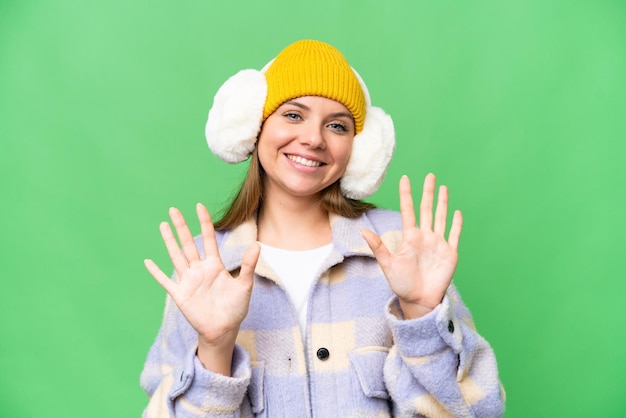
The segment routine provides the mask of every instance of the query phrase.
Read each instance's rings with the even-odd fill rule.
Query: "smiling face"
[[[306,197],[317,196],[324,189],[338,180],[344,173],[350,156],[355,132],[355,125],[351,114],[343,104],[327,98],[315,96],[305,96],[287,101],[277,108],[265,121],[257,143],[259,161],[265,172],[265,197],[285,193],[291,196]]]

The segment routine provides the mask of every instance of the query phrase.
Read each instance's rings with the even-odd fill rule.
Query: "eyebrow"
[[[290,100],[286,102],[283,104],[288,104],[293,105],[300,108],[304,110],[310,111],[311,109],[307,106],[306,105],[295,100]],[[353,119],[353,115],[351,113],[347,112],[337,112],[330,115],[328,115],[334,118],[337,117],[347,117],[351,119]]]

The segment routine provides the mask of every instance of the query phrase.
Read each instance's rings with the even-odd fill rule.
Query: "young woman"
[[[501,415],[505,406],[494,355],[488,343],[475,331],[470,314],[451,282],[457,262],[457,252],[462,224],[461,212],[456,211],[446,240],[448,191],[442,185],[434,205],[435,176],[426,176],[417,220],[408,177],[400,179],[400,213],[377,209],[360,200],[372,194],[381,183],[395,145],[392,121],[381,109],[372,106],[364,83],[338,50],[320,41],[299,41],[287,47],[261,71],[245,70],[232,77],[218,91],[207,122],[207,139],[213,152],[230,163],[251,159],[248,174],[226,214],[214,225],[204,205],[196,205],[202,234],[194,240],[180,211],[171,208],[170,216],[180,242],[179,246],[168,222],[161,223],[161,233],[176,272],[173,281],[150,259],[144,264],[168,294],[163,322],[140,379],[150,398],[145,417],[414,417],[492,417]]]

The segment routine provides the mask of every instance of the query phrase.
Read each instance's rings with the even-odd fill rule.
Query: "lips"
[[[320,161],[310,160],[303,157],[289,154],[286,154],[286,157],[292,161],[298,164],[309,167],[318,167],[322,165],[324,164]]]

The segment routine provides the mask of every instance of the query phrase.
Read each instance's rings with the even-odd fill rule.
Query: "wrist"
[[[434,309],[417,303],[412,303],[403,301],[399,299],[400,308],[405,319],[416,319],[424,316],[429,313]]]
[[[198,338],[198,346],[196,354],[203,367],[207,370],[227,376],[231,376],[232,360],[235,343],[234,339],[218,343],[213,342],[209,342],[200,335]]]

